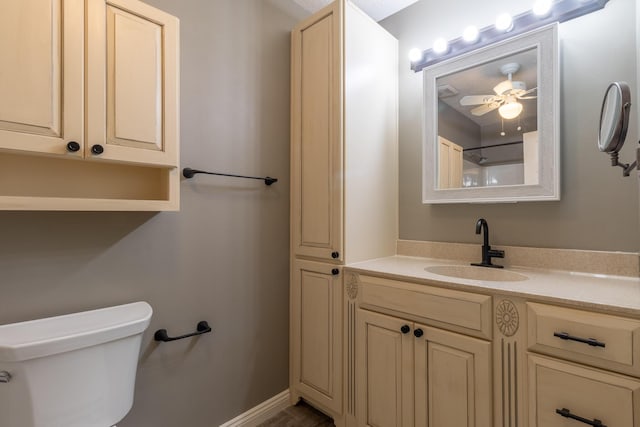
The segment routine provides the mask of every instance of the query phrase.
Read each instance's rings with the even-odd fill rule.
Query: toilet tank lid
[[[148,327],[153,310],[147,302],[136,302],[117,306],[47,318],[4,325],[0,325],[0,362],[15,362],[38,358],[101,344],[141,333]]]

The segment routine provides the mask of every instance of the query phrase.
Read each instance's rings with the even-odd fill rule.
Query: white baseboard
[[[272,417],[279,412],[290,406],[289,397],[289,391],[288,389],[249,410],[233,419],[219,426],[222,427],[256,427],[256,426]]]

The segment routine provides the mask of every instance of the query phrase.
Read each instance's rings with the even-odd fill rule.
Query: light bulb
[[[410,61],[412,62],[416,62],[422,59],[423,57],[423,53],[420,49],[416,48],[414,48],[409,51],[408,56]]]
[[[550,13],[552,5],[552,0],[536,0],[533,7],[533,12],[536,16],[543,17],[547,16]]]
[[[443,54],[449,51],[449,45],[446,39],[442,38],[439,38],[434,41],[433,47],[433,51],[437,54]]]
[[[472,25],[465,28],[465,29],[462,36],[464,41],[468,43],[475,43],[479,38],[479,31],[477,27]]]
[[[505,119],[511,119],[515,118],[519,116],[523,109],[523,105],[518,102],[511,102],[503,105],[498,109],[499,115]]]
[[[513,28],[513,21],[511,15],[507,13],[504,13],[497,16],[495,26],[497,30],[507,32],[512,30]]]

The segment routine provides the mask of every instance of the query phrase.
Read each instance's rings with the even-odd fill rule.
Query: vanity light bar
[[[544,17],[537,16],[531,9],[514,17],[509,31],[499,30],[493,25],[484,28],[479,31],[479,37],[475,43],[470,43],[459,37],[449,42],[447,50],[443,53],[438,53],[431,49],[423,51],[420,59],[411,63],[411,69],[416,72],[440,62],[512,37],[554,22],[564,22],[601,9],[605,6],[609,0],[556,0],[553,4],[549,13]]]

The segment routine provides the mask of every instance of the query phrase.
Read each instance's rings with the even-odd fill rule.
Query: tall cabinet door
[[[292,249],[294,254],[330,260],[343,260],[342,223],[343,188],[342,183],[342,142],[341,59],[342,55],[340,2],[336,1],[320,13],[296,26],[292,33],[292,151],[291,155],[292,209]]]
[[[357,310],[356,347],[356,417],[358,421],[358,427],[413,427],[413,336],[411,332],[414,325],[401,319],[363,310]]]
[[[177,166],[178,114],[178,18],[135,0],[88,0],[87,23],[88,56],[87,60],[87,158],[99,159],[165,166]]]
[[[301,392],[317,403],[337,413],[341,413],[342,405],[342,293],[340,272],[335,265],[299,260],[295,260],[292,271],[290,303],[291,307],[290,337],[291,355],[291,379],[292,393]]]
[[[416,325],[416,331],[422,331],[415,341],[415,427],[483,427],[492,425],[491,404],[492,389],[491,384],[491,344],[485,341],[425,326]]]
[[[83,146],[83,80],[84,0],[28,0],[10,1],[0,1],[0,57],[2,61],[0,68],[0,149],[16,150],[49,154],[66,154],[81,157],[83,151],[67,152],[66,143],[73,141]]]

